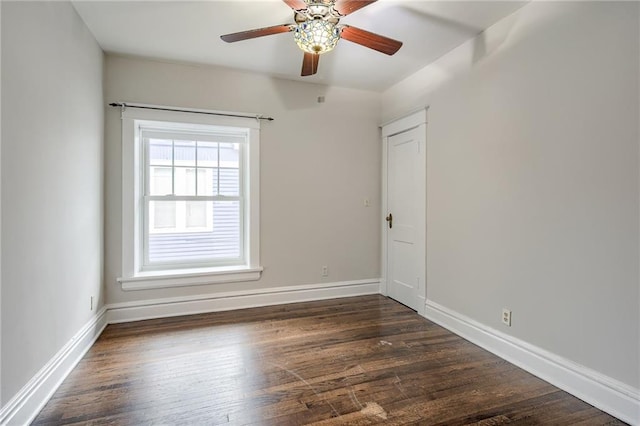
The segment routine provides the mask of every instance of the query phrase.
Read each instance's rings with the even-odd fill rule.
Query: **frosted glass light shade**
[[[340,37],[340,32],[336,25],[330,22],[320,19],[311,20],[303,22],[297,25],[294,30],[294,38],[299,47],[304,51],[309,53],[320,54],[330,51],[335,47]]]

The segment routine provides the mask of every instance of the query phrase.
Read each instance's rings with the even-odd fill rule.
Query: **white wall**
[[[534,2],[428,67],[383,93],[383,114],[387,120],[423,105],[429,105],[427,200],[427,299],[480,322],[634,387],[640,388],[639,319],[639,201],[638,92],[639,62],[638,3]],[[499,323],[503,306],[514,311],[511,329]]]
[[[58,2],[1,2],[2,56],[2,150],[1,155],[2,255],[1,345],[2,405],[6,404],[96,312],[90,310],[90,296],[102,300],[103,123],[104,109],[102,90],[103,53],[70,4]]]
[[[255,112],[273,116],[275,121],[261,123],[261,261],[265,269],[260,281],[142,291],[123,291],[116,280],[121,274],[121,129],[119,108],[108,108],[106,115],[106,239],[105,276],[108,302],[113,303],[295,285],[379,278],[380,163],[379,132],[380,95],[376,93],[315,85],[278,79],[219,68],[168,63],[107,55],[105,81],[107,102],[121,101],[242,112]],[[329,277],[321,278],[321,265],[329,265]],[[371,199],[371,207],[363,207],[364,197]],[[326,103],[317,103],[317,97],[323,95]]]

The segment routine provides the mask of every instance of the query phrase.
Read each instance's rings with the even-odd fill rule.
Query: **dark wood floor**
[[[619,425],[623,423],[426,320],[404,306],[382,296],[359,297],[110,325],[36,418],[34,424],[129,424],[133,425],[266,424],[282,425],[319,424],[350,424],[499,425],[503,424],[588,425]]]

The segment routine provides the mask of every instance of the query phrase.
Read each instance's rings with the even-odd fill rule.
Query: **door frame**
[[[426,140],[427,112],[429,107],[425,107],[406,116],[389,122],[381,126],[382,151],[382,189],[381,252],[381,272],[380,293],[388,297],[388,232],[387,223],[384,219],[388,214],[388,139],[392,136],[419,127],[424,137],[424,160],[419,171],[419,177],[418,187],[420,192],[416,195],[420,209],[418,216],[422,218],[417,242],[419,257],[422,261],[419,267],[419,271],[418,312],[421,316],[425,316],[426,291],[426,188],[427,147]]]

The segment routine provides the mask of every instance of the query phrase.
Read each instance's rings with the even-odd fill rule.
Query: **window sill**
[[[259,280],[263,269],[262,267],[251,268],[244,266],[239,267],[207,268],[145,272],[141,272],[132,277],[123,277],[117,279],[124,291],[166,288],[203,285],[221,283]]]

